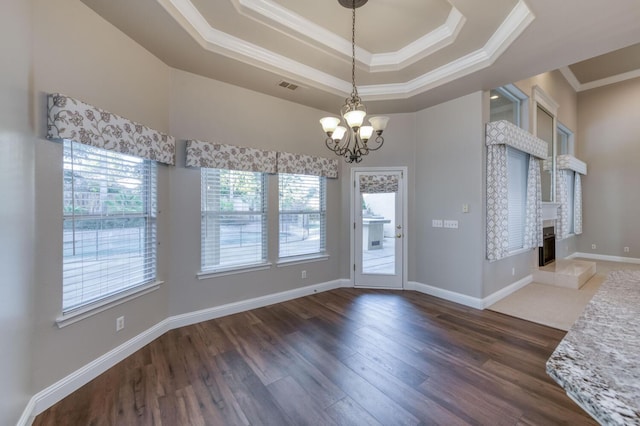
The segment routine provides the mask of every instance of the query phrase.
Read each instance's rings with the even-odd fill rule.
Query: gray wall
[[[412,234],[416,237],[415,281],[474,297],[482,297],[482,260],[485,252],[482,239],[483,231],[482,179],[483,131],[483,93],[478,92],[421,111],[416,114],[417,125],[415,185],[415,222]],[[454,219],[459,221],[459,229],[432,228],[431,219]],[[470,208],[469,213],[462,213],[462,206],[465,202]]]
[[[638,213],[640,209],[640,192],[637,188],[640,181],[640,121],[637,116],[640,109],[640,78],[578,93],[578,127],[579,131],[578,154],[588,165],[588,175],[583,178],[583,233],[578,239],[578,251],[582,252],[636,258],[640,258],[640,228],[638,224]],[[622,251],[625,246],[630,248],[629,254]],[[596,244],[596,250],[591,249],[591,244]]]
[[[2,99],[0,106],[0,197],[3,201],[0,211],[0,270],[2,274],[0,281],[0,351],[0,424],[5,425],[15,424],[31,396],[30,377],[30,364],[32,324],[32,307],[31,300],[34,289],[32,272],[35,266],[33,230],[34,218],[34,182],[33,178],[34,162],[33,138],[31,131],[30,97],[31,87],[30,69],[31,65],[31,2],[23,0],[5,0],[0,15],[0,49],[4,57],[0,73],[0,95]]]
[[[33,45],[33,69],[35,128],[35,192],[36,222],[35,231],[37,268],[34,268],[36,291],[33,298],[35,309],[32,343],[32,390],[37,392],[163,320],[167,312],[167,283],[156,291],[61,329],[53,322],[61,313],[62,287],[62,233],[60,228],[62,207],[62,144],[46,140],[46,93],[60,92],[163,131],[169,131],[168,111],[170,78],[169,68],[101,18],[79,1],[69,0],[36,0],[34,4]],[[169,168],[162,165],[159,169],[159,210],[163,211],[159,217],[159,278],[166,280],[168,231],[167,227]],[[115,318],[125,315],[125,330],[115,333]],[[73,16],[73,25],[64,24]]]
[[[195,139],[271,150],[327,156],[318,117],[324,115],[320,111],[174,69],[171,80],[171,133],[179,139],[177,167],[171,171],[170,236],[171,247],[170,268],[170,316],[328,281],[340,278],[340,248],[341,218],[340,179],[327,179],[327,248],[330,260],[277,267],[277,238],[269,238],[269,259],[274,265],[268,270],[242,273],[198,280],[196,274],[200,269],[200,170],[184,168],[184,139]],[[277,213],[278,203],[277,179],[275,175],[269,177],[270,190],[268,204],[270,211]],[[277,214],[271,214],[269,222],[269,236],[278,236]],[[307,270],[307,279],[301,279],[302,269]]]
[[[323,112],[169,68],[77,0],[9,0],[0,19],[4,36],[0,44],[11,58],[3,67],[0,83],[4,101],[0,117],[0,188],[5,199],[13,201],[3,206],[0,224],[2,268],[0,338],[13,343],[0,348],[0,361],[7,366],[0,375],[0,390],[7,396],[0,403],[0,424],[14,424],[30,396],[170,316],[350,276],[350,166],[341,162],[341,179],[328,182],[328,260],[202,280],[196,278],[200,260],[199,233],[199,171],[184,168],[184,142],[179,142],[177,167],[159,167],[159,278],[165,281],[160,289],[59,330],[54,322],[61,309],[62,277],[60,215],[62,200],[61,144],[45,140],[45,94],[59,91],[184,139],[194,138],[251,147],[327,156],[318,120]],[[408,279],[474,297],[484,297],[527,275],[534,255],[527,253],[489,264],[484,258],[484,193],[485,171],[484,126],[488,110],[487,95],[479,92],[412,114],[394,114],[385,135],[385,146],[365,160],[364,166],[408,167]],[[585,244],[597,243],[608,254],[618,254],[614,247],[628,245],[638,258],[634,243],[612,240],[601,231],[615,221],[619,235],[638,241],[630,212],[638,209],[638,199],[631,194],[616,195],[607,188],[620,188],[638,181],[631,159],[637,158],[637,124],[633,119],[640,83],[636,82],[585,93],[580,97],[579,156],[589,163],[590,173],[585,180]],[[539,77],[534,80],[552,95],[561,89],[559,118],[574,131],[575,118],[562,102],[571,97],[555,78]],[[431,228],[431,219],[458,219],[459,230]],[[277,206],[276,180],[270,179],[270,203]],[[115,317],[125,315],[126,329],[115,333]],[[276,252],[274,240],[270,241],[271,261]],[[74,25],[59,25],[73,15]],[[278,227],[273,215],[270,221],[272,232]],[[307,280],[300,279],[300,269],[307,270]],[[464,203],[470,205],[470,213],[461,213]],[[606,217],[604,207],[614,209]]]

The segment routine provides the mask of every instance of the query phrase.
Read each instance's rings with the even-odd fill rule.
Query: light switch
[[[432,227],[441,228],[443,227],[443,222],[442,220],[434,219],[432,221]]]
[[[466,203],[462,205],[462,212],[465,213],[469,213],[469,204],[466,204]]]

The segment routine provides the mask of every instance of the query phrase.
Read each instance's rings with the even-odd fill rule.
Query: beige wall
[[[532,88],[537,85],[545,91],[559,106],[557,114],[557,120],[576,134],[578,128],[577,121],[577,93],[558,70],[553,71],[537,75],[528,79],[516,82],[515,85],[530,97],[532,93]]]
[[[588,175],[583,178],[583,233],[578,239],[578,251],[589,253],[636,258],[640,258],[640,228],[638,224],[638,213],[640,209],[640,193],[637,188],[640,177],[640,121],[637,116],[640,109],[640,78],[579,93],[578,98],[579,157],[588,163]],[[627,254],[622,250],[625,246],[631,248]],[[591,250],[591,244],[596,244],[597,249]]]
[[[46,140],[46,93],[60,92],[163,131],[169,131],[168,109],[170,74],[168,67],[129,39],[80,2],[72,0],[35,0],[33,31],[33,65],[35,133],[35,151],[36,217],[35,236],[37,243],[35,258],[39,261],[35,270],[34,320],[32,373],[34,393],[41,390],[164,319],[167,312],[167,284],[151,294],[120,305],[59,330],[54,321],[61,313],[62,287],[62,235],[60,225],[62,206],[62,144]],[[168,234],[165,212],[159,214],[159,279],[167,279]],[[159,210],[167,212],[169,168],[161,166],[159,170]],[[115,318],[125,315],[125,330],[115,333]],[[68,21],[73,16],[73,25],[60,24]]]
[[[32,345],[32,296],[34,291],[33,270],[35,266],[33,230],[34,220],[34,190],[33,186],[34,154],[30,109],[31,75],[31,2],[23,0],[8,0],[3,2],[0,17],[0,49],[4,57],[0,73],[0,95],[2,99],[0,103],[0,197],[3,201],[0,215],[0,300],[0,380],[0,425],[16,424],[31,395],[30,376]]]

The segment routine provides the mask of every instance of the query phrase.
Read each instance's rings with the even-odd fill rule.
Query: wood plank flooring
[[[398,292],[378,290],[339,289],[169,331],[35,418],[34,425],[406,425],[557,425],[596,425],[594,421],[570,400],[545,373],[545,363],[565,332],[489,311],[476,310],[411,291]]]

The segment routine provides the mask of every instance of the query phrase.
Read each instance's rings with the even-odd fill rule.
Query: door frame
[[[408,229],[408,168],[404,166],[396,167],[352,167],[350,174],[350,194],[349,198],[350,210],[350,262],[349,266],[351,287],[355,287],[355,273],[353,265],[355,265],[355,251],[356,237],[355,233],[356,213],[355,206],[356,208],[355,195],[356,181],[355,176],[356,172],[378,172],[382,173],[389,172],[401,172],[400,184],[403,192],[402,209],[403,238],[401,238],[402,242],[402,265],[401,269],[402,279],[402,286],[401,290],[407,289],[408,277],[407,278],[408,266],[408,238],[409,234]],[[378,289],[385,289],[385,287],[374,287]],[[388,289],[399,290],[396,288],[388,287]]]

